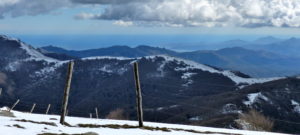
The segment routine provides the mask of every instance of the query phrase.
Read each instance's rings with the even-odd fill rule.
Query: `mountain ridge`
[[[163,48],[146,46],[128,47],[121,46],[123,47],[118,46],[103,48],[89,50],[79,51],[69,51],[64,54],[80,57],[101,56],[111,56],[134,57],[139,57],[153,55],[163,55],[161,54],[182,58],[187,59],[215,67],[224,69],[240,71],[255,77],[266,77],[289,76],[299,74],[300,63],[295,65],[295,61],[300,61],[300,58],[289,57],[283,55],[279,55],[275,53],[262,50],[252,50],[241,47],[236,47],[226,48],[218,50],[203,50],[187,52],[178,52],[170,50]],[[47,47],[43,49],[47,49]]]
[[[269,80],[254,79],[232,71],[218,69],[194,62],[170,56],[159,55],[157,56],[145,56],[137,58],[111,57],[94,57],[74,59],[75,64],[74,69],[68,110],[70,116],[76,116],[87,117],[87,114],[94,112],[95,107],[101,108],[100,117],[104,117],[117,108],[123,109],[129,119],[136,119],[135,98],[135,89],[132,65],[133,62],[138,62],[143,100],[144,114],[145,121],[157,121],[171,123],[179,123],[210,126],[228,128],[239,128],[236,124],[235,120],[239,119],[239,112],[246,112],[251,109],[255,109],[274,120],[279,119],[284,121],[276,121],[274,131],[280,132],[297,133],[299,131],[294,124],[282,122],[289,121],[300,122],[300,114],[295,110],[298,106],[291,103],[300,103],[300,96],[294,93],[299,92],[300,80],[294,77],[280,78]],[[24,111],[28,111],[28,104],[31,108],[32,103],[38,103],[36,110],[37,113],[44,113],[48,104],[52,104],[50,114],[58,114],[60,111],[68,60],[46,61],[41,58],[37,60],[33,59],[26,60],[29,56],[23,49],[18,46],[21,42],[0,41],[1,51],[6,55],[0,54],[0,87],[3,88],[0,100],[0,106],[9,106],[19,98],[20,102],[14,109]],[[13,68],[13,70],[5,68],[9,65]],[[251,98],[254,94],[255,98]]]

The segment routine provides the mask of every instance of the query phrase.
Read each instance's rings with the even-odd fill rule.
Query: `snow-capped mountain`
[[[1,51],[2,56],[9,56],[13,55],[16,57],[20,58],[20,59],[29,61],[31,60],[40,61],[38,60],[49,62],[55,62],[58,61],[52,58],[48,57],[47,57],[42,54],[36,50],[36,49],[29,45],[28,45],[21,41],[17,39],[12,38],[2,35],[0,35],[0,39]],[[7,55],[7,53],[9,53],[12,55]]]
[[[276,112],[275,108],[284,108],[284,111],[294,115],[296,105],[299,101],[300,97],[290,98],[286,99],[283,97],[293,96],[293,92],[297,91],[299,80],[290,81],[289,85],[292,92],[283,94],[274,95],[265,93],[276,91],[279,87],[275,84],[282,84],[291,78],[270,78],[262,79],[250,78],[245,74],[214,68],[206,65],[183,59],[162,55],[155,55],[135,58],[117,57],[112,57],[106,56],[75,59],[75,65],[73,75],[68,111],[70,116],[77,116],[88,117],[90,112],[94,112],[95,107],[100,108],[100,116],[104,117],[112,111],[118,108],[125,110],[125,115],[130,119],[135,119],[135,89],[132,65],[133,62],[138,62],[142,89],[143,101],[145,120],[175,123],[179,123],[225,127],[235,127],[234,122],[239,112],[246,111],[251,108],[256,108],[271,117],[291,120],[290,117],[281,117],[268,111]],[[10,105],[20,98],[20,102],[15,109],[23,111],[28,111],[33,103],[37,103],[35,112],[40,113],[44,113],[48,104],[52,104],[50,113],[55,114],[59,113],[61,104],[67,67],[68,60],[62,61],[45,56],[35,49],[18,40],[2,37],[0,41],[1,50],[0,59],[0,88],[3,88],[0,105]],[[288,132],[295,132],[299,130],[293,130],[289,128],[278,126],[277,131]],[[295,101],[288,107],[284,104],[279,103],[279,99],[285,102],[292,100]],[[274,104],[265,104],[266,98]],[[299,119],[300,116],[295,115],[295,120]],[[280,122],[279,125],[285,125]]]

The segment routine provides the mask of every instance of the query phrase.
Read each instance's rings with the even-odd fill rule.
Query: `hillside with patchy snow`
[[[142,89],[144,115],[146,121],[189,124],[228,128],[239,128],[235,121],[240,113],[246,112],[250,109],[255,109],[274,120],[275,124],[275,131],[279,132],[298,133],[299,129],[296,128],[300,120],[299,106],[300,100],[299,94],[300,83],[300,79],[292,77],[282,78],[252,78],[242,73],[219,69],[202,64],[187,60],[163,55],[157,55],[155,56],[149,56],[133,58],[103,56],[99,57],[90,57],[78,59],[74,59],[75,63],[71,88],[69,109],[69,116],[75,116],[88,117],[90,112],[94,112],[95,108],[101,108],[100,117],[104,118],[111,112],[117,109],[123,109],[125,118],[131,120],[136,119],[135,98],[135,89],[132,65],[133,62],[138,62]],[[0,88],[3,89],[0,98],[0,106],[11,106],[16,100],[20,99],[20,102],[15,109],[21,111],[28,111],[34,102],[38,104],[34,113],[44,113],[47,106],[51,104],[50,114],[59,114],[60,111],[68,60],[58,60],[45,56],[32,47],[18,40],[5,37],[0,37]]]

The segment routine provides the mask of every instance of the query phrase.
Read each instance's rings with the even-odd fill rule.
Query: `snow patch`
[[[98,70],[109,73],[112,73],[113,71],[109,69],[111,66],[107,64],[106,64],[101,68]]]
[[[121,68],[117,71],[119,75],[121,75],[125,73],[128,69],[129,68],[123,67]]]
[[[228,77],[236,83],[238,84],[242,84],[245,83],[249,85],[260,83],[263,83],[276,80],[282,79],[281,77],[265,78],[243,78],[235,75],[233,72],[229,71],[223,71],[222,73],[223,75]]]
[[[300,114],[300,104],[294,100],[291,100],[291,104],[295,107],[294,108],[293,110],[298,113]]]
[[[1,108],[0,107],[0,111],[8,111],[9,109],[10,108],[5,106]]]
[[[291,100],[292,105],[294,105],[299,106],[300,104],[294,100]]]
[[[156,111],[160,111],[166,109],[170,109],[175,108],[180,106],[178,105],[172,105],[170,106],[164,107],[160,107],[156,108]]]
[[[180,77],[183,79],[188,81],[184,84],[181,86],[187,87],[192,84],[193,84],[194,81],[191,79],[192,76],[197,74],[198,73],[185,72],[187,73],[182,73],[184,74]]]
[[[263,99],[265,101],[269,101],[269,99],[260,92],[256,93],[248,94],[247,99],[248,97],[248,101],[247,101],[242,102],[246,105],[251,105],[260,99]]]
[[[164,77],[165,73],[164,72],[164,68],[167,62],[165,61],[163,61],[160,65],[157,70],[158,72],[159,70],[160,74],[158,77]]]
[[[200,116],[197,116],[189,118],[190,121],[199,121],[204,119]]]
[[[96,57],[91,57],[81,58],[81,60],[99,60],[103,59],[116,60],[135,60],[133,58],[123,57],[119,57],[105,56],[94,56]]]
[[[158,111],[160,111],[164,109],[164,107],[159,107],[155,110]]]
[[[183,79],[188,79],[192,77],[192,76],[197,74],[198,73],[185,72],[187,73],[182,73],[184,74],[180,77]]]
[[[169,108],[175,108],[180,106],[178,105],[173,105],[169,106]]]
[[[187,82],[181,85],[184,87],[187,87],[192,84],[193,84],[194,81],[192,80],[187,80]]]
[[[14,72],[15,71],[18,69],[19,69],[21,63],[18,61],[14,61],[16,62],[12,62],[8,64],[5,68],[5,70]]]
[[[54,62],[56,63],[52,66],[48,66],[40,70],[35,72],[36,75],[39,76],[45,76],[43,75],[48,74],[55,71],[56,69],[60,67],[64,64],[69,62],[71,61],[66,60],[68,61],[60,61]]]

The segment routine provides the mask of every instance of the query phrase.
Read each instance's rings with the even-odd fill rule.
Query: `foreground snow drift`
[[[4,135],[28,135],[48,133],[59,134],[65,133],[66,134],[75,134],[90,133],[89,135],[128,135],[187,135],[216,134],[220,135],[225,134],[257,135],[275,135],[280,133],[259,132],[240,130],[235,130],[216,128],[212,128],[193,126],[182,125],[168,124],[146,122],[143,124],[147,127],[144,129],[137,128],[137,121],[124,121],[116,120],[96,119],[85,118],[71,117],[67,117],[65,121],[71,125],[69,126],[64,126],[59,124],[59,116],[55,115],[50,115],[32,114],[15,111],[12,111],[12,113],[15,117],[2,116],[5,112],[6,108],[2,108],[0,111],[0,133]]]

